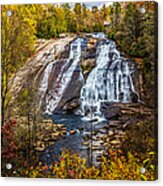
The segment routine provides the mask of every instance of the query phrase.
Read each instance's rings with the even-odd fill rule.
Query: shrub
[[[96,179],[119,180],[155,180],[156,178],[155,172],[154,169],[154,165],[150,165],[151,168],[147,168],[145,173],[143,175],[140,171],[140,168],[144,166],[143,162],[144,163],[146,163],[149,161],[140,162],[140,159],[130,153],[128,153],[127,157],[121,156],[123,155],[120,156],[116,153],[110,151],[111,155],[109,159],[107,158],[103,158],[103,159],[100,166],[98,167],[92,166],[88,166],[86,162],[86,159],[80,158],[79,154],[74,154],[68,151],[64,151],[62,155],[62,157],[59,162],[55,162],[54,164],[49,166],[47,165],[43,165],[40,163],[34,167],[35,166],[32,166],[28,169],[27,170],[20,168],[19,171],[20,174],[26,177],[28,175],[33,178],[45,178],[43,177],[50,178],[73,179]]]

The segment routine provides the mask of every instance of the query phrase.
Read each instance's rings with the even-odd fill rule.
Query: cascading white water
[[[52,95],[47,95],[45,98],[45,109],[44,113],[51,114],[57,107],[59,103],[62,98],[64,92],[66,88],[69,84],[72,78],[73,73],[76,69],[80,61],[81,55],[81,38],[78,38],[72,42],[70,46],[70,50],[69,57],[65,63],[62,67],[60,73],[57,78],[56,83],[57,81],[58,85]],[[49,72],[53,63],[51,66],[47,67],[47,72],[44,73],[47,73],[44,77],[45,81],[48,83],[46,80],[49,75],[48,71]],[[48,85],[44,85],[44,87],[48,88]]]
[[[99,34],[95,33],[91,35],[98,40],[96,52],[96,65],[89,74],[87,78],[85,83],[81,89],[80,94],[80,108],[77,112],[88,118],[103,118],[103,115],[101,111],[101,102],[118,102],[127,103],[132,102],[132,93],[137,94],[134,88],[133,78],[135,69],[134,63],[130,60],[120,56],[120,52],[116,48],[115,42],[107,39],[104,33]],[[56,58],[53,62],[49,63],[45,69],[39,90],[40,93],[41,103],[43,105],[44,113],[51,114],[61,108],[60,105],[63,106],[62,100],[64,100],[66,95],[66,91],[71,91],[71,87],[67,89],[72,82],[74,82],[75,75],[75,71],[80,67],[80,63],[82,54],[82,50],[87,47],[87,40],[82,38],[76,38],[70,45],[69,56],[67,60],[59,62]],[[77,79],[78,77],[79,82],[83,82],[83,74],[79,69]]]
[[[43,78],[40,84],[39,92],[40,94],[40,105],[42,101],[42,100],[44,97],[48,88],[48,82],[49,76],[52,71],[53,65],[57,62],[55,61],[47,65],[44,71]]]
[[[84,116],[93,118],[102,117],[102,114],[100,109],[101,103],[106,101],[111,102],[132,102],[131,97],[131,93],[133,92],[135,93],[133,81],[133,77],[132,76],[134,72],[134,67],[132,62],[127,59],[120,56],[120,52],[116,48],[116,43],[110,40],[106,39],[99,42],[96,54],[96,65],[94,69],[90,73],[87,79],[85,84],[81,90],[81,95],[80,99],[81,103],[81,112]]]

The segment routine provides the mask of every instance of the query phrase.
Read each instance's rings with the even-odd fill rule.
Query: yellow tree
[[[1,42],[2,46],[1,57],[1,65],[2,69],[1,82],[2,87],[1,96],[2,102],[1,100],[2,108],[2,125],[4,122],[4,118],[10,101],[10,97],[9,93],[10,89],[9,82],[14,76],[22,64],[26,62],[26,60],[34,51],[35,34],[36,22],[34,19],[35,6],[33,5],[6,5],[2,6],[2,19],[1,28],[2,37]]]

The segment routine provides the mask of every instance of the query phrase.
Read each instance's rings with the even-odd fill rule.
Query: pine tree
[[[73,10],[75,14],[76,28],[77,33],[79,33],[81,31],[82,21],[82,8],[80,3],[75,3],[74,9]]]

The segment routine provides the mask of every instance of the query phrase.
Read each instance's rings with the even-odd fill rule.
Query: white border
[[[136,185],[143,186],[147,184],[150,185],[163,185],[163,180],[162,176],[163,172],[163,147],[161,147],[161,142],[163,142],[163,114],[161,114],[161,110],[163,113],[163,100],[160,95],[163,95],[163,82],[161,82],[161,80],[163,81],[163,50],[163,39],[162,35],[163,31],[163,21],[160,19],[163,18],[163,0],[156,0],[159,4],[159,63],[158,67],[159,71],[159,119],[159,180],[152,182],[122,181],[111,181],[107,180],[103,181],[99,180],[68,180],[50,179],[46,179],[16,178],[0,178],[0,185],[15,186],[26,186],[29,184],[32,186],[36,186],[34,185],[39,184],[39,186],[49,185],[53,185],[69,186],[73,185],[84,186],[88,185],[91,186],[100,186],[113,185],[111,184],[118,185],[126,185],[124,186],[132,185]],[[60,1],[58,0],[10,0],[1,0],[0,4],[27,4],[32,3],[39,4],[43,3],[72,2],[117,2],[118,0],[114,1],[114,0],[110,1],[100,0],[70,0],[65,1],[63,0]],[[119,2],[121,1],[122,2],[123,0],[119,0]],[[137,0],[140,1],[142,0]]]

